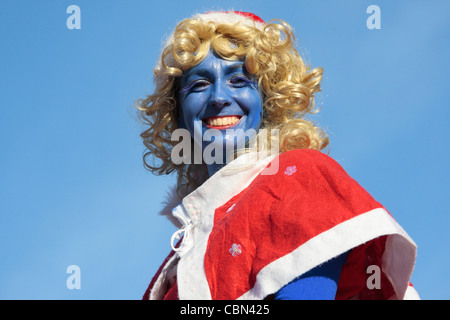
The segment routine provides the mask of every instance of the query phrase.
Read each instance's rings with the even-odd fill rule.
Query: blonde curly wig
[[[208,178],[208,173],[205,165],[191,164],[174,164],[171,158],[171,150],[179,142],[171,141],[171,134],[177,127],[177,106],[176,95],[179,77],[188,69],[200,63],[208,54],[212,50],[224,59],[230,60],[245,59],[246,70],[255,76],[264,97],[263,129],[279,129],[279,152],[307,148],[321,150],[328,146],[329,140],[325,133],[313,123],[303,118],[308,113],[316,113],[314,94],[320,91],[320,83],[323,72],[322,68],[312,69],[306,65],[294,46],[295,38],[291,27],[283,20],[274,20],[264,23],[235,12],[216,13],[202,14],[181,21],[164,46],[159,62],[154,71],[156,87],[154,93],[136,102],[139,117],[146,127],[141,134],[146,150],[143,157],[144,167],[156,174],[169,174],[176,171],[178,175],[178,194],[181,198],[197,187]]]

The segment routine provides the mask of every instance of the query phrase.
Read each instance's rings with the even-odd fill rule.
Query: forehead
[[[183,75],[187,77],[191,75],[199,75],[215,73],[226,73],[241,72],[245,72],[245,66],[243,60],[231,60],[233,61],[223,59],[214,53],[210,52],[199,64],[185,71]]]

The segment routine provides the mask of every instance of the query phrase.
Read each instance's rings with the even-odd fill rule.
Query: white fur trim
[[[172,215],[172,211],[176,206],[180,204],[182,199],[179,198],[177,194],[177,186],[175,185],[171,187],[170,187],[163,202],[162,203],[163,207],[159,213],[159,214],[167,217],[177,228],[181,228],[181,225],[178,219],[177,219]]]
[[[405,294],[404,299],[405,300],[421,300],[421,299],[418,293],[413,286],[409,286],[408,287]]]
[[[198,19],[205,21],[212,21],[222,23],[232,23],[230,24],[243,22],[249,26],[255,26],[261,29],[265,26],[263,23],[256,21],[251,18],[243,16],[232,11],[228,12],[213,12],[205,14],[197,14],[191,18]]]

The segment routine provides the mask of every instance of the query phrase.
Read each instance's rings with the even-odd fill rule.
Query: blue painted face
[[[187,129],[196,142],[202,145],[203,150],[211,141],[197,141],[194,137],[203,137],[207,129],[218,129],[222,134],[223,148],[239,145],[241,136],[236,134],[235,130],[239,129],[245,132],[249,129],[258,130],[262,125],[263,101],[258,86],[254,78],[247,72],[243,61],[227,61],[210,52],[200,64],[184,72],[181,78],[177,99],[179,116],[178,117],[178,127]]]

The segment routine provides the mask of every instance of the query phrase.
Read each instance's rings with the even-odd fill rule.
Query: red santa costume
[[[259,158],[257,153],[244,154],[228,164],[210,178],[201,186],[183,199],[181,204],[173,208],[173,215],[179,219],[183,226],[172,238],[172,243],[179,234],[184,233],[183,238],[173,250],[155,275],[144,295],[144,299],[166,299],[175,297],[181,299],[263,299],[267,298],[298,277],[337,256],[348,253],[338,284],[336,299],[420,299],[410,282],[416,255],[416,246],[414,242],[383,206],[375,200],[330,157],[318,151],[302,149]],[[372,274],[379,277],[379,288],[368,285],[368,280]]]

